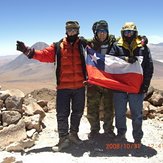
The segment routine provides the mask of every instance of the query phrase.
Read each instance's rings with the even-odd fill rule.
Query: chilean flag
[[[139,60],[132,64],[128,63],[122,59],[121,58],[109,55],[103,55],[99,53],[87,46],[86,49],[87,54],[86,63],[87,70],[88,76],[88,83],[100,86],[114,90],[116,90],[131,93],[138,93],[141,85],[143,81],[143,71],[140,63],[142,59],[143,58],[139,58],[137,59]]]

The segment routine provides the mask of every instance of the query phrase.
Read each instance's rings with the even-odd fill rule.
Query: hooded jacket
[[[143,79],[143,84],[147,85],[149,88],[150,83],[153,73],[154,69],[153,67],[153,63],[151,55],[149,48],[145,45],[146,46],[142,46],[141,41],[142,40],[138,37],[136,37],[132,42],[130,45],[121,38],[120,38],[118,42],[115,42],[109,54],[112,55],[117,56],[123,59],[125,59],[125,57],[132,56],[142,56],[143,58],[142,63],[143,75],[144,81]]]

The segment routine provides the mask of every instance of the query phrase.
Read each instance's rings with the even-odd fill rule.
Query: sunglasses
[[[77,33],[78,31],[78,29],[74,28],[69,28],[65,30],[68,32],[73,32]]]
[[[134,35],[134,31],[132,30],[125,30],[124,32],[124,36],[130,36]]]
[[[98,28],[97,33],[106,33],[109,32],[105,29],[99,29]]]

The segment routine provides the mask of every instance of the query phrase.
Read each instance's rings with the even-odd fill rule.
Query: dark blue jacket
[[[109,54],[110,55],[117,56],[123,59],[125,59],[125,57],[134,56],[142,56],[143,58],[142,64],[143,74],[144,79],[142,83],[149,87],[150,83],[153,73],[154,69],[153,67],[153,63],[150,51],[148,47],[145,45],[144,47],[141,43],[141,40],[138,38],[134,39],[130,46],[121,38],[120,39],[118,42],[115,42]]]

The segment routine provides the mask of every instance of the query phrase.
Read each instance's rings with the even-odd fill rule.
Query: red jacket
[[[67,42],[66,38],[64,38],[60,45],[61,50],[60,51],[61,58],[60,59],[60,65],[59,84],[57,85],[57,89],[75,89],[83,87],[83,81],[85,80],[82,67],[83,66],[82,64],[79,47],[79,39],[72,45],[68,42]],[[41,62],[48,62],[52,63],[56,61],[56,48],[53,43],[52,45],[42,50],[35,50],[35,52],[33,58],[34,59],[38,60]]]

